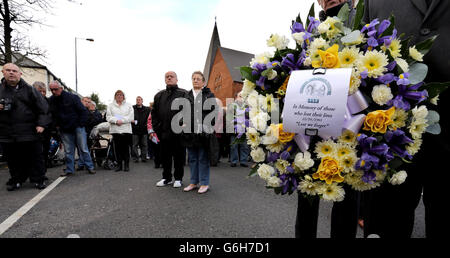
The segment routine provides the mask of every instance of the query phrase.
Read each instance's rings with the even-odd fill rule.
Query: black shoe
[[[115,171],[115,172],[119,172],[123,170],[123,167],[121,162],[120,164],[116,170]]]
[[[129,172],[130,171],[129,166],[129,161],[125,161],[124,164],[124,170],[125,172]]]
[[[154,168],[157,169],[161,168],[161,166],[159,165],[155,165]]]
[[[21,188],[21,184],[19,183],[14,183],[16,184],[11,184],[7,186],[7,191],[13,191]]]
[[[148,161],[146,159],[142,159],[142,163],[146,163]]]
[[[248,167],[248,165],[246,164],[240,164],[241,167]]]
[[[91,174],[96,174],[96,173],[95,169],[88,169],[88,173]]]
[[[233,164],[232,162],[231,167],[236,167],[238,165],[234,163]]]
[[[46,182],[42,182],[40,183],[36,183],[35,186],[37,189],[42,190],[46,188],[47,187],[45,183]]]
[[[81,171],[85,170],[85,167],[83,166],[81,166],[77,168],[76,171]]]
[[[133,161],[136,163],[139,163],[139,159],[137,159]]]

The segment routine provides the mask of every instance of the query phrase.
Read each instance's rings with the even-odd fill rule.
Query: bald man
[[[45,167],[42,148],[41,135],[50,123],[50,118],[48,114],[48,105],[46,101],[39,91],[32,87],[21,78],[22,74],[18,66],[9,62],[3,66],[2,73],[4,78],[1,80],[0,93],[0,141],[6,157],[11,177],[7,184],[7,191],[13,191],[19,189],[26,180],[30,177],[30,182],[34,183],[36,188],[43,189],[46,187],[44,180]]]
[[[152,115],[152,122],[153,128],[160,140],[161,149],[161,153],[163,153],[163,179],[157,183],[158,188],[173,184],[174,188],[180,188],[182,185],[182,181],[184,174],[184,164],[186,153],[185,147],[181,145],[181,136],[174,133],[171,127],[171,123],[173,118],[178,112],[171,110],[172,103],[178,98],[187,98],[188,94],[186,90],[178,88],[178,82],[177,73],[170,71],[165,74],[166,89],[160,92],[155,96],[153,109],[151,113]],[[174,164],[174,172],[172,176],[172,161]],[[174,176],[175,182],[172,181]]]

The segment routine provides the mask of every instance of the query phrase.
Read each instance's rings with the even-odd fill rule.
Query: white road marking
[[[49,186],[45,189],[41,191],[38,195],[31,200],[18,210],[12,215],[10,217],[0,224],[0,236],[3,234],[10,228],[22,217],[27,213],[38,203],[55,188],[66,178],[64,177],[60,177]]]

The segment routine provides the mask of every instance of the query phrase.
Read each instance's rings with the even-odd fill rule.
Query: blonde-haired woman
[[[115,146],[115,150],[117,159],[119,165],[115,172],[118,172],[124,170],[125,172],[129,172],[130,149],[132,141],[132,128],[131,123],[134,119],[134,110],[131,104],[127,103],[123,91],[119,90],[115,94],[113,103],[110,104],[107,109],[106,119],[110,124],[110,132],[113,136],[113,142]]]

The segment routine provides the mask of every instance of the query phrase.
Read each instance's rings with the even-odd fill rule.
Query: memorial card
[[[352,69],[323,69],[324,73],[314,73],[315,70],[304,70],[292,72],[288,85],[283,114],[283,127],[286,132],[304,134],[308,136],[313,136],[318,135],[326,137],[341,137],[343,125],[345,120],[346,108]]]

